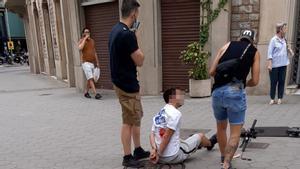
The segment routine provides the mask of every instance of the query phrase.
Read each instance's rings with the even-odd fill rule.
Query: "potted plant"
[[[190,44],[189,44],[186,49],[181,52],[181,54],[180,59],[186,64],[192,64],[193,66],[188,72],[189,78],[190,76],[189,83],[189,93],[190,97],[206,97],[211,95],[211,81],[208,74],[208,59],[210,55],[209,51],[201,50],[202,49],[199,42],[194,42]]]

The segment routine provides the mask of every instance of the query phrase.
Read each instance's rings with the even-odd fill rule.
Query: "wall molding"
[[[83,7],[93,5],[106,3],[110,2],[114,2],[116,0],[94,0],[92,1],[86,1],[81,3],[81,7],[82,5]]]

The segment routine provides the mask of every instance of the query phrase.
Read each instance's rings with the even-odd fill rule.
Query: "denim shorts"
[[[212,106],[214,113],[214,115],[217,121],[223,121],[228,119],[230,124],[244,124],[245,118],[245,114],[247,107],[246,93],[242,83],[238,82],[233,82],[228,84],[221,87],[215,89],[212,94]]]

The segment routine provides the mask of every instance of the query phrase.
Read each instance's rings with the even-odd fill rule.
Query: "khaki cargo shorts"
[[[140,126],[141,122],[141,119],[143,115],[143,113],[140,95],[139,92],[135,93],[128,93],[122,90],[116,86],[114,84],[114,89],[121,105],[122,111],[122,116],[123,124],[125,124],[135,126]]]

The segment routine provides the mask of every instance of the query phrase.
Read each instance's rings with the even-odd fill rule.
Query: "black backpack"
[[[216,74],[214,78],[215,78],[215,81],[218,81],[223,83],[224,84],[231,82],[235,77],[238,70],[240,66],[241,62],[241,61],[246,53],[248,49],[251,45],[251,43],[249,43],[247,47],[245,49],[241,57],[228,60],[218,64],[216,68]],[[239,78],[238,80],[240,80]]]

